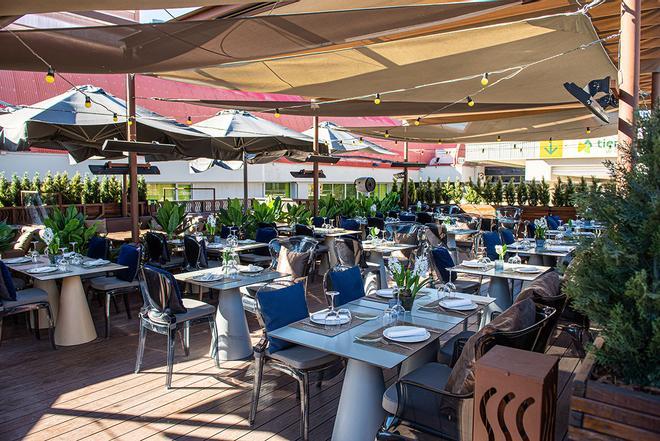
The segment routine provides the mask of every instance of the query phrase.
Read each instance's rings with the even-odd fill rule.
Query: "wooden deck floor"
[[[207,356],[210,337],[208,326],[199,325],[191,334],[191,355],[185,358],[179,346],[174,368],[173,390],[165,390],[165,338],[149,333],[141,374],[133,374],[138,329],[136,319],[128,320],[122,312],[113,313],[112,339],[100,339],[84,345],[51,350],[45,337],[38,341],[28,332],[23,320],[6,320],[0,358],[0,440],[47,440],[54,439],[70,441],[82,439],[107,440],[177,439],[192,440],[212,439],[225,440],[297,440],[299,431],[299,408],[295,385],[288,376],[269,370],[265,375],[256,423],[251,429],[247,421],[252,383],[251,363],[246,361],[224,362],[218,370]],[[331,436],[343,375],[323,384],[321,389],[311,387],[311,439],[326,440]],[[561,357],[559,424],[557,430],[557,440],[564,438],[568,412],[569,382],[578,360],[558,341],[548,352]],[[91,308],[101,336],[103,322],[100,305],[93,301]],[[310,308],[315,309],[322,305],[317,293],[310,300]],[[255,343],[260,334],[257,324],[249,321]],[[132,303],[133,317],[137,315],[139,301],[136,297]],[[387,381],[393,381],[395,372],[386,372]]]

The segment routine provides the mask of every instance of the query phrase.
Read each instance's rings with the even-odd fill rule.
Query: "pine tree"
[[[439,178],[437,178],[433,185],[434,199],[436,203],[443,203],[443,196],[442,183],[441,183]]]
[[[564,198],[565,205],[568,206],[573,207],[575,204],[575,187],[570,177],[568,177],[565,189]]]
[[[0,173],[0,206],[5,207],[11,206],[11,199],[9,191],[9,183],[5,177],[4,173]]]
[[[20,206],[21,192],[21,179],[15,174],[13,174],[11,180],[9,187],[9,198],[11,202],[11,205],[16,206]]]
[[[461,204],[463,199],[464,191],[464,187],[463,182],[459,181],[461,180],[456,179],[453,184],[452,201],[456,204]]]
[[[444,183],[442,187],[442,202],[445,204],[450,204],[451,202],[452,192],[452,188],[449,177],[448,177]]]
[[[89,203],[101,203],[100,188],[100,182],[96,177],[92,177],[90,183],[89,189],[90,201]]]
[[[107,176],[103,176],[101,180],[100,187],[100,202],[104,203],[108,203],[113,202],[113,199],[110,180]]]
[[[41,188],[42,184],[39,172],[36,172],[33,176],[31,183],[30,190],[39,193],[41,192]]]
[[[498,179],[495,185],[493,190],[494,202],[497,206],[501,204],[503,199],[504,199],[504,189],[503,182],[501,177],[498,177]]]
[[[586,180],[584,176],[581,176],[579,184],[576,187],[576,194],[583,194],[588,192],[589,188]]]
[[[565,206],[564,195],[564,185],[562,182],[560,177],[558,177],[557,182],[553,189],[553,194],[552,199],[553,205],[558,207]]]
[[[516,203],[516,187],[514,183],[514,179],[510,178],[504,190],[504,195],[507,205],[515,205]]]
[[[526,205],[529,199],[528,185],[525,181],[521,181],[518,186],[517,189],[517,200],[519,205]]]
[[[465,191],[465,199],[467,203],[472,204],[478,204],[480,200],[480,197],[475,188],[475,184],[473,182],[471,177],[470,177],[467,184]]]
[[[82,179],[80,173],[76,172],[69,182],[66,193],[66,197],[67,203],[74,204],[81,203],[82,195]]]
[[[528,197],[529,205],[533,206],[537,206],[538,204],[539,198],[538,189],[538,185],[534,177],[530,183],[529,182],[528,189]]]
[[[26,170],[23,175],[21,179],[21,187],[22,191],[30,191],[31,189],[31,183],[28,172]]]
[[[592,176],[591,186],[589,190],[590,192],[595,193],[599,193],[600,191],[600,186],[598,182],[595,177]]]
[[[418,199],[417,190],[416,186],[413,180],[409,178],[408,191],[408,201],[409,205],[413,205],[417,203]]]
[[[541,182],[538,188],[538,192],[539,202],[541,206],[546,206],[546,207],[550,205],[551,194],[550,193],[550,188],[548,184],[542,176]]]
[[[492,204],[494,199],[494,188],[492,184],[491,180],[486,178],[482,190],[482,199],[483,197],[485,203],[488,204]]]
[[[398,193],[399,191],[398,183],[396,178],[393,178],[393,184],[392,182],[391,192],[394,193]]]

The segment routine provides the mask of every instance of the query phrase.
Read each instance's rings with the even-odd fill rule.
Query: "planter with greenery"
[[[220,224],[229,227],[235,227],[239,229],[239,236],[244,237],[252,230],[254,229],[254,220],[249,213],[244,213],[243,208],[242,201],[238,199],[228,199],[226,208],[222,208],[219,210],[218,217]]]
[[[71,243],[75,242],[76,251],[86,255],[87,245],[90,239],[96,232],[96,225],[88,226],[85,224],[86,216],[77,211],[75,207],[70,206],[64,212],[57,208],[52,211],[48,217],[44,219],[44,225],[51,230],[55,241],[59,242],[59,246],[69,248]]]
[[[566,273],[566,290],[575,309],[586,315],[600,332],[602,343],[594,347],[591,355],[578,372],[571,406],[572,412],[570,434],[575,439],[660,439],[660,285],[660,158],[660,110],[655,109],[649,116],[638,116],[638,127],[633,133],[641,134],[632,147],[619,146],[626,160],[634,166],[629,170],[622,164],[609,164],[613,180],[597,190],[577,195],[578,212],[589,214],[608,226],[603,234],[587,245],[581,247]]]
[[[170,239],[173,238],[176,233],[185,229],[184,224],[186,216],[185,205],[172,202],[168,200],[165,200],[158,209],[154,218],[155,222]]]
[[[12,242],[15,235],[15,231],[13,227],[9,225],[4,221],[0,221],[0,255],[5,251],[7,251],[10,247]]]

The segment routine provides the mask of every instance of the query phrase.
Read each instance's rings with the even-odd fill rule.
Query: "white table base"
[[[373,441],[386,416],[385,412],[382,406],[382,398],[385,391],[385,384],[381,368],[349,358],[347,365],[332,435],[332,441]]]
[[[239,288],[226,289],[219,292],[219,301],[216,313],[216,324],[218,335],[218,353],[219,359],[224,361],[231,360],[241,360],[252,356],[253,350],[248,327],[241,299],[241,294]]]
[[[58,346],[70,346],[82,344],[95,340],[97,336],[96,330],[91,315],[80,276],[71,276],[62,279],[62,287],[60,295],[55,332],[55,341]]]
[[[49,280],[43,281],[35,279],[33,283],[34,287],[46,291],[48,295],[48,300],[50,305],[53,322],[57,324],[57,320],[59,309],[60,293],[55,280]],[[39,329],[48,329],[48,321],[46,312],[40,308],[38,315]],[[34,326],[32,315],[30,315],[31,326]]]

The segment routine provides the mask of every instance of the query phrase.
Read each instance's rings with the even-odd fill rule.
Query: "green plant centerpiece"
[[[632,133],[638,134],[632,146],[618,146],[624,160],[620,163],[607,163],[612,179],[598,189],[576,195],[578,214],[588,213],[607,227],[602,234],[588,244],[581,244],[573,261],[566,272],[566,290],[574,308],[588,316],[600,331],[604,343],[599,349],[593,348],[596,362],[594,372],[599,380],[618,385],[632,385],[633,389],[658,392],[660,383],[660,246],[660,109],[656,108],[647,115],[638,115],[638,125]]]
[[[305,205],[301,204],[294,204],[286,203],[286,212],[284,217],[288,224],[292,226],[296,224],[311,225],[311,212]]]
[[[421,289],[428,285],[431,279],[428,277],[429,271],[429,264],[427,258],[423,256],[416,258],[413,266],[403,264],[395,257],[391,257],[388,262],[388,269],[397,287],[398,297],[402,307],[406,311],[411,311],[415,298]]]
[[[282,217],[283,206],[281,198],[279,196],[275,197],[268,197],[264,202],[254,201],[252,208],[252,214],[254,222],[257,226],[262,225],[269,225],[279,221]]]
[[[503,245],[497,245],[495,246],[495,250],[498,255],[498,259],[495,263],[495,270],[498,271],[502,271],[504,268],[504,258],[506,254],[508,248],[506,244],[501,244]]]
[[[0,221],[0,253],[1,253],[9,249],[15,234],[14,228],[6,223],[6,221]]]
[[[546,236],[548,227],[546,218],[542,217],[534,221],[535,230],[534,228],[534,235],[537,248],[544,248],[545,244]]]
[[[46,229],[50,229],[53,235],[53,239],[51,243],[58,242],[57,247],[53,248],[42,238],[49,249],[49,256],[54,256],[57,252],[57,248],[62,247],[66,247],[71,243],[76,242],[76,251],[82,254],[86,253],[88,243],[91,237],[96,234],[96,225],[88,226],[85,224],[86,216],[77,211],[75,207],[69,206],[64,212],[57,208],[53,210],[49,217],[44,219],[44,224]]]
[[[221,224],[230,227],[235,227],[239,229],[239,235],[245,235],[253,225],[253,219],[249,214],[244,212],[241,200],[237,199],[228,199],[227,208],[220,208],[218,218]]]
[[[209,240],[213,240],[215,236],[219,236],[221,231],[222,226],[214,214],[209,214],[205,222],[205,230],[209,239]]]
[[[165,233],[169,239],[173,238],[176,232],[184,228],[185,218],[186,218],[185,205],[172,202],[168,200],[165,200],[158,209],[155,217],[155,221]]]

